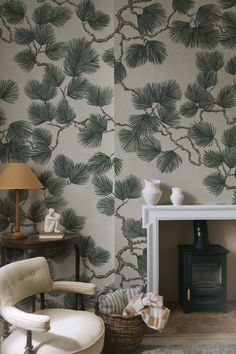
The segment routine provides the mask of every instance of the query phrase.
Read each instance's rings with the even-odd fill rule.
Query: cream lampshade
[[[29,189],[40,189],[44,187],[28,166],[24,163],[9,163],[4,170],[0,175],[0,190],[7,190],[12,189],[16,190],[16,204],[15,227],[15,232],[10,236],[13,238],[22,238],[28,235],[20,232],[20,190]]]

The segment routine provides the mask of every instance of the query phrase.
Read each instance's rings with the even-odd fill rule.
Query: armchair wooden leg
[[[2,338],[3,340],[7,338],[10,334],[10,324],[6,321],[4,319],[4,324],[2,332]]]
[[[24,354],[33,354],[32,336],[32,332],[28,330],[27,332],[27,336],[25,350]]]

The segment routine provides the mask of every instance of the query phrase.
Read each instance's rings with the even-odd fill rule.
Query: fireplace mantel
[[[165,206],[159,205],[155,206],[145,205],[142,208],[142,227],[147,229],[147,291],[159,292],[159,221],[168,220],[236,220],[236,205],[197,205]]]

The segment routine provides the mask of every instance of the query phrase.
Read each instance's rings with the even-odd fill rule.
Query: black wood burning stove
[[[208,239],[207,222],[204,220],[197,220],[193,222],[194,224],[194,245],[179,245],[179,300],[184,312],[203,311],[218,311],[227,312],[227,296],[226,292],[227,272],[227,268],[226,259],[228,251],[220,245],[209,244]]]

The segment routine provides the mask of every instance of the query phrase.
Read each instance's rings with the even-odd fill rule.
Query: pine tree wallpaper
[[[81,234],[80,245],[82,258],[83,280],[97,282],[99,289],[145,284],[146,274],[146,236],[141,224],[142,191],[145,178],[160,179],[164,193],[161,203],[170,203],[169,198],[173,185],[184,189],[186,204],[236,204],[236,55],[236,0],[112,0],[2,0],[0,4],[0,158],[2,164],[9,162],[25,162],[31,166],[45,187],[44,191],[25,192],[21,194],[21,225],[28,230],[40,230],[48,207],[54,207],[62,216],[62,224],[67,231]],[[46,253],[54,277],[73,278],[73,249]],[[14,192],[3,194],[0,203],[0,231],[11,229],[14,221]],[[73,299],[67,296],[63,302],[69,307]],[[11,258],[18,259],[23,256],[14,252]],[[57,298],[51,296],[48,300],[57,304]]]

